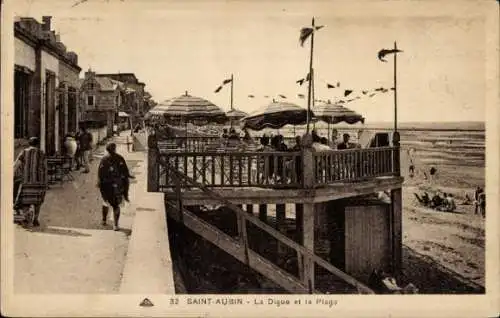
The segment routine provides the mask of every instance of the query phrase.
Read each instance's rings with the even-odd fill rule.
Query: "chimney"
[[[43,16],[42,19],[43,24],[42,25],[42,30],[45,31],[50,31],[51,29],[51,16]]]

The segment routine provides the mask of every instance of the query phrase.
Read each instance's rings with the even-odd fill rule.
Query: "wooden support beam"
[[[286,235],[286,229],[285,225],[286,219],[286,205],[284,204],[277,204],[276,207],[276,228],[278,231],[284,235]],[[285,262],[286,252],[286,245],[282,244],[278,241],[277,248],[277,264],[281,264]]]
[[[304,211],[303,204],[295,204],[295,208],[296,232],[296,239],[297,243],[303,245],[303,223]]]
[[[303,232],[303,246],[310,251],[314,251],[314,223],[315,205],[310,203],[303,205],[303,220],[302,224]],[[315,264],[312,258],[304,255],[303,266],[303,273],[301,277],[305,285],[307,286],[311,294],[315,289]]]
[[[402,189],[396,189],[391,191],[391,200],[392,204],[391,213],[391,224],[392,232],[391,230],[392,260],[392,264],[393,270],[395,275],[400,275],[402,268]]]
[[[259,205],[259,219],[263,222],[267,223],[267,204],[263,204]]]

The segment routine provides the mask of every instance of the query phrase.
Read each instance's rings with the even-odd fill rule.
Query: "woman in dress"
[[[98,186],[104,202],[102,208],[102,225],[106,226],[108,212],[110,206],[113,210],[114,223],[113,228],[117,232],[119,228],[120,207],[124,200],[129,201],[128,195],[129,185],[129,178],[134,178],[130,173],[124,158],[116,152],[116,143],[111,143],[106,146],[107,153],[101,160],[98,171]]]

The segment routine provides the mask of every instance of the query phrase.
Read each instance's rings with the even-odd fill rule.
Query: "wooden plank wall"
[[[372,271],[376,269],[388,269],[391,261],[391,236],[389,223],[390,219],[390,205],[372,205],[370,206],[347,206],[345,210],[345,268],[346,272],[363,281],[367,281]]]

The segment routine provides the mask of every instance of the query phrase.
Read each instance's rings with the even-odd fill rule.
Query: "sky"
[[[398,118],[399,122],[460,121],[485,121],[486,26],[479,7],[471,2],[460,6],[461,1],[435,1],[427,7],[406,1],[299,1],[221,1],[89,0],[73,7],[76,0],[16,0],[14,10],[16,16],[32,16],[40,21],[43,15],[53,15],[53,29],[59,32],[63,43],[78,54],[82,73],[90,68],[99,73],[134,72],[158,102],[181,95],[186,91],[191,95],[206,98],[225,110],[230,108],[230,86],[226,86],[217,94],[213,91],[227,78],[234,74],[234,108],[250,112],[270,102],[264,95],[278,98],[279,93],[288,96],[287,100],[306,107],[306,99],[298,99],[297,94],[307,95],[307,85],[299,86],[295,81],[307,75],[309,63],[309,40],[302,48],[298,41],[300,29],[311,24],[311,17],[315,17],[317,25],[326,26],[316,33],[314,45],[315,93],[317,99],[340,99],[345,89],[352,89],[355,97],[363,90],[393,86],[393,57],[388,55],[386,64],[378,60],[377,53],[380,49],[393,47],[395,40],[403,52],[397,56]],[[394,96],[391,92],[370,98],[362,98],[347,105],[371,122],[393,121]],[[326,89],[326,83],[341,83],[340,88]]]

